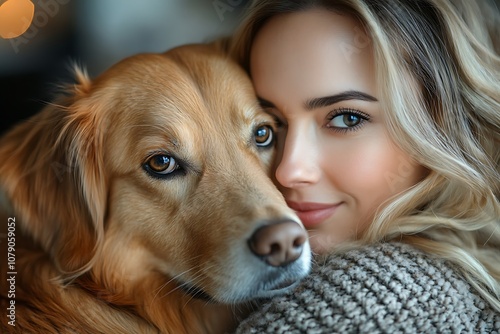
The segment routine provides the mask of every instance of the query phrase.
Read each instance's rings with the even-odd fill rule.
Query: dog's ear
[[[78,83],[67,91],[67,95],[47,107],[31,119],[19,125],[5,135],[0,141],[0,184],[4,191],[16,216],[18,225],[49,253],[63,275],[67,277],[75,276],[87,270],[92,264],[92,260],[99,250],[102,240],[107,189],[102,157],[103,117],[98,111],[98,107],[86,101],[92,88],[91,82],[83,72],[76,70]]]

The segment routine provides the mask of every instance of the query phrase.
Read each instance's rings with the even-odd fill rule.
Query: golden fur
[[[1,269],[1,331],[17,333],[222,333],[234,326],[238,314],[252,298],[272,295],[284,291],[281,287],[304,276],[309,268],[309,245],[305,245],[303,254],[296,262],[284,267],[271,267],[248,252],[248,239],[259,226],[269,221],[290,220],[298,221],[266,174],[273,157],[273,148],[260,148],[255,145],[254,134],[259,125],[273,126],[273,120],[259,108],[250,81],[240,68],[213,46],[182,46],[163,54],[144,54],[125,59],[92,82],[81,71],[77,71],[78,83],[63,96],[31,119],[8,132],[0,141],[0,182],[5,204],[1,216],[4,235],[7,221],[15,220],[15,298],[10,298],[5,284],[9,271],[3,259]],[[148,158],[158,154],[173,157],[181,166],[164,179],[147,172]],[[15,301],[15,327],[5,314],[11,300]],[[200,289],[210,296],[210,300],[195,298]],[[8,257],[4,238],[1,243],[3,258]]]

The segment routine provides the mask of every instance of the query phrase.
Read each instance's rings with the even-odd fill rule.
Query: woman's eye
[[[364,122],[369,120],[369,116],[365,115],[358,111],[344,110],[337,111],[333,116],[330,116],[330,119],[327,125],[328,128],[343,129],[347,130],[354,129],[362,125]]]
[[[255,142],[258,147],[267,147],[271,145],[273,143],[274,139],[274,133],[272,127],[268,125],[262,125],[257,128],[254,133]]]
[[[330,124],[334,127],[341,128],[345,128],[352,127],[358,125],[361,121],[361,117],[358,116],[353,114],[342,114],[336,116],[331,120],[329,124]]]
[[[158,154],[153,156],[147,161],[145,166],[147,170],[156,174],[165,175],[169,174],[175,171],[180,167],[176,161],[173,157],[162,154]]]

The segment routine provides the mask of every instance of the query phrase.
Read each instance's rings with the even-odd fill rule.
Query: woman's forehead
[[[280,15],[272,18],[258,33],[252,47],[250,65],[251,75],[259,95],[264,98],[281,93],[309,99],[322,96],[326,96],[352,90],[361,91],[374,96],[376,95],[374,62],[371,41],[364,32],[360,23],[352,17],[338,14],[325,10],[314,9],[302,12]]]

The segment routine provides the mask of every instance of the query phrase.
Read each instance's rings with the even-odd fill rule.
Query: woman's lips
[[[315,227],[319,225],[333,214],[336,210],[342,203],[330,204],[326,204],[306,202],[299,202],[287,201],[288,206],[294,210],[302,222],[306,229],[310,229]]]

